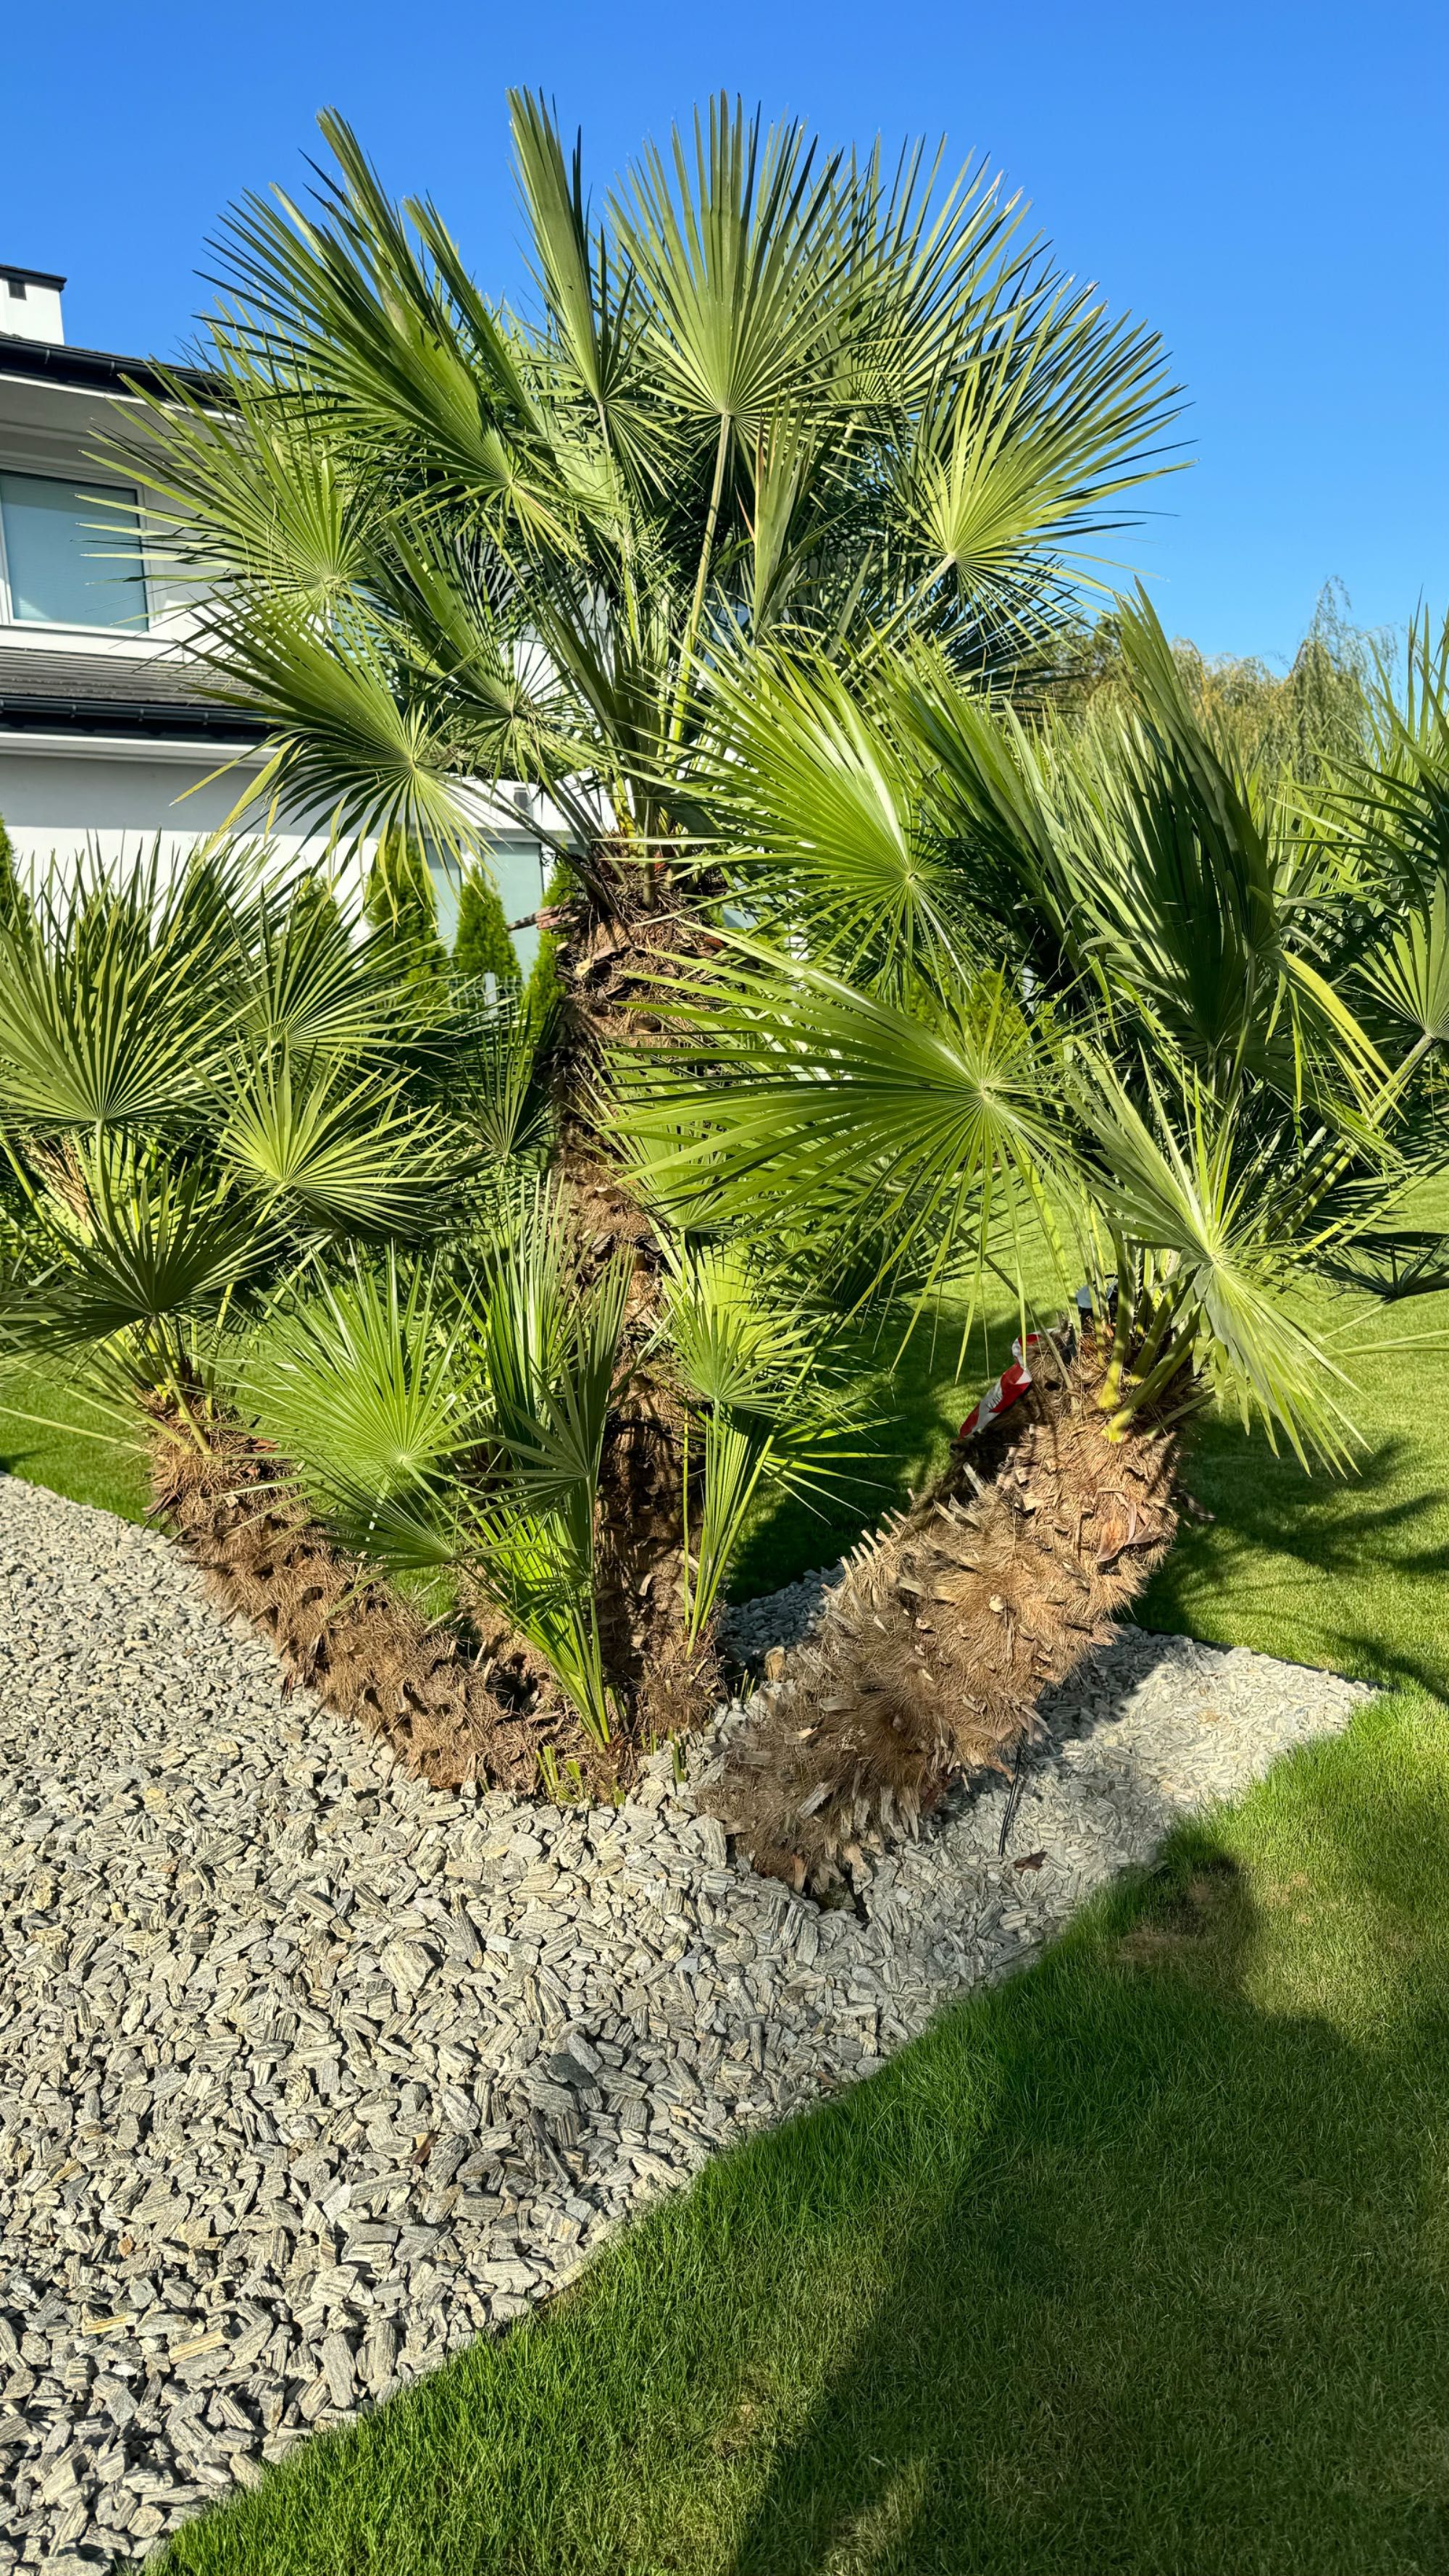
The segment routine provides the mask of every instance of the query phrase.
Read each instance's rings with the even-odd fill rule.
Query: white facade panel
[[[97,750],[57,736],[52,742],[23,737],[0,743],[0,811],[22,876],[43,876],[54,861],[63,868],[89,848],[111,868],[148,854],[160,834],[164,860],[179,866],[201,840],[224,825],[246,780],[241,770],[216,777],[220,750],[199,759],[193,747],[121,744]],[[280,865],[305,852],[323,863],[327,836],[292,823],[271,836]],[[258,813],[253,829],[260,829],[266,816]]]

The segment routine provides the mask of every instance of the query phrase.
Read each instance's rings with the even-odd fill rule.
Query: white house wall
[[[190,747],[181,760],[152,745],[119,748],[114,753],[92,753],[60,738],[53,747],[27,739],[22,746],[0,745],[0,811],[22,874],[44,875],[54,860],[63,870],[85,849],[94,850],[109,868],[150,851],[159,833],[165,860],[181,865],[199,840],[222,828],[235,803],[246,773],[217,777],[218,754],[198,759]],[[325,858],[326,837],[296,825],[273,836],[280,865],[307,851]]]
[[[159,835],[164,863],[179,868],[201,840],[224,826],[247,780],[242,766],[216,774],[226,756],[219,745],[200,759],[192,748],[124,744],[96,752],[60,735],[50,740],[32,737],[0,739],[0,810],[22,878],[40,879],[55,865],[65,874],[87,850],[113,870],[150,853]],[[480,821],[478,844],[498,887],[507,919],[516,920],[535,912],[553,863],[549,851],[528,833],[491,830]],[[328,832],[283,815],[268,837],[280,869],[304,857],[321,867],[336,859]],[[457,910],[458,870],[435,868],[440,930],[451,944]],[[515,934],[515,945],[526,973],[537,951],[538,933],[530,927]],[[243,833],[261,833],[267,817],[257,809],[238,826]]]

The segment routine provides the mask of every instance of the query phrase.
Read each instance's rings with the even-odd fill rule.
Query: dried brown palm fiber
[[[1111,1443],[1099,1397],[1103,1358],[1089,1338],[1075,1354],[1034,1357],[1035,1386],[983,1445],[957,1450],[939,1485],[851,1558],[812,1635],[787,1659],[780,1680],[760,1694],[709,1800],[760,1871],[800,1884],[828,1882],[836,1863],[869,1841],[915,1827],[956,1775],[1007,1765],[1007,1758],[1038,1729],[1037,1700],[1102,1643],[1170,1545],[1177,1525],[1172,1492],[1178,1440],[1153,1423]],[[974,1461],[995,1467],[989,1483]]]
[[[591,892],[557,908],[560,1008],[553,1049],[553,1083],[560,1114],[558,1170],[567,1183],[584,1276],[615,1252],[628,1251],[632,1268],[620,1354],[619,1391],[605,1433],[599,1483],[597,1599],[605,1669],[627,1713],[628,1734],[637,1747],[704,1723],[721,1697],[720,1665],[712,1634],[691,1648],[683,1634],[682,1581],[687,1516],[701,1510],[699,1442],[688,1470],[687,1409],[659,1348],[658,1322],[664,1263],[652,1226],[613,1150],[604,1067],[612,1047],[648,1043],[661,1035],[661,977],[714,938],[697,918],[702,879],[682,889],[663,860],[644,862],[626,845],[601,844],[592,854]]]
[[[494,1658],[461,1655],[456,1637],[333,1547],[279,1477],[277,1457],[239,1425],[212,1422],[202,1443],[165,1421],[152,1430],[152,1478],[155,1500],[222,1606],[247,1618],[274,1646],[291,1682],[305,1683],[331,1708],[385,1739],[406,1768],[443,1790],[476,1780],[522,1790],[537,1787],[539,1747],[545,1741],[592,1768],[591,1749],[570,1712],[558,1704],[527,1707],[542,1675],[510,1640],[497,1640]]]

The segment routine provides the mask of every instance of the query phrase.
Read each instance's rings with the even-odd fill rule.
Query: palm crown
[[[247,199],[222,243],[234,303],[211,327],[221,409],[175,387],[151,409],[140,469],[179,549],[205,572],[204,624],[226,680],[276,726],[275,782],[356,827],[396,822],[448,843],[478,827],[466,784],[514,777],[547,787],[566,818],[576,862],[600,832],[657,838],[679,800],[700,669],[787,636],[835,653],[888,632],[929,629],[961,660],[1017,660],[1050,623],[1086,553],[1153,472],[1174,400],[1159,341],[1056,272],[1041,240],[1023,236],[1021,207],[978,169],[941,194],[919,149],[895,169],[823,155],[798,126],[763,127],[723,101],[628,173],[597,217],[543,102],[515,94],[512,129],[536,300],[529,320],[483,299],[431,203],[398,213],[340,119],[322,120],[336,162],[312,209]]]
[[[1343,835],[1302,835],[1201,728],[1157,620],[1141,598],[1120,615],[1133,693],[1086,723],[1025,724],[926,653],[896,658],[854,693],[834,671],[793,665],[728,698],[718,727],[716,792],[728,829],[719,864],[754,923],[682,979],[673,1006],[691,1034],[624,1067],[644,1186],[675,1213],[718,1226],[868,1227],[884,1248],[879,1285],[904,1266],[915,1279],[1005,1273],[1022,1294],[1027,1248],[1055,1255],[1058,1292],[1084,1271],[1147,1367],[1114,1369],[1109,1392],[1118,1429],[1200,1350],[1208,1373],[1292,1440],[1342,1454],[1335,1372],[1278,1299],[1299,1268],[1311,1275],[1364,1216],[1366,1174],[1385,1191],[1404,1086],[1356,1011],[1335,942],[1364,877],[1345,871]],[[1391,971],[1371,946],[1354,968],[1360,994]],[[1195,1376],[1178,1398],[1197,1404],[1208,1390]]]

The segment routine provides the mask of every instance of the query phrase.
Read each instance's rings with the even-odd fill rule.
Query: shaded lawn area
[[[471,2353],[354,2429],[307,2445],[257,2491],[181,2534],[163,2564],[178,2576],[846,2576],[1096,2572],[1420,2576],[1449,2564],[1449,1782],[1443,1713],[1402,1697],[1360,1718],[1350,1739],[1294,1758],[1213,1830],[1185,1833],[1157,1874],[1103,1902],[1031,1972],[954,2010],[880,2077],[716,2166],[604,2257],[554,2311]]]

